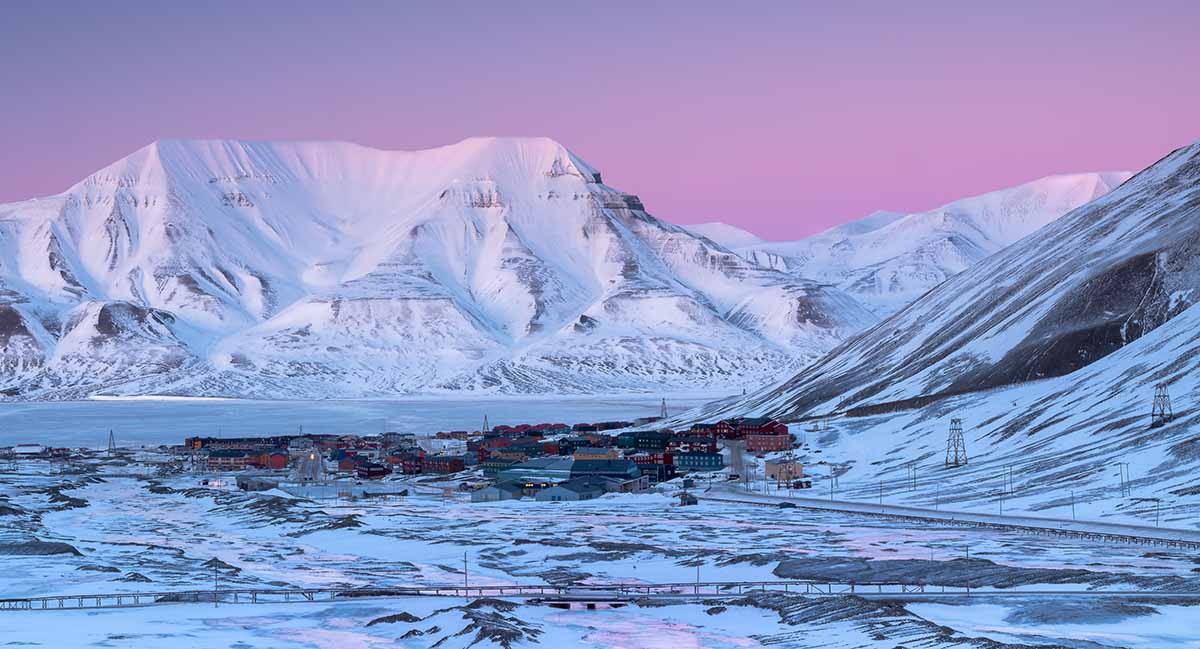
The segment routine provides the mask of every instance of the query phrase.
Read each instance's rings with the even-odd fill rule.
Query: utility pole
[[[956,468],[968,464],[967,452],[962,427],[962,419],[952,418],[947,444],[945,463],[945,468]]]
[[[935,511],[939,511],[940,505],[940,481],[935,484]]]
[[[218,584],[219,574],[215,556],[213,562],[214,594],[214,608],[218,607],[219,596],[218,591]]]
[[[1119,477],[1121,488],[1122,497],[1127,497],[1131,495],[1131,489],[1128,478],[1128,466],[1130,465],[1126,462],[1118,462],[1119,472]]]
[[[1071,493],[1071,503],[1072,521],[1076,520],[1075,497],[1073,489],[1070,493]]]
[[[881,479],[879,482],[879,503],[882,512],[883,484],[882,480]]]
[[[660,417],[665,420],[668,416],[667,406],[665,398],[663,400],[662,398]]]
[[[115,453],[117,449],[115,441],[115,437],[113,431],[110,429],[108,437],[107,448],[107,454],[111,456]]]
[[[464,591],[469,590],[469,583],[468,562],[467,551],[464,551],[463,557],[464,571]],[[467,596],[466,591],[463,596]]]

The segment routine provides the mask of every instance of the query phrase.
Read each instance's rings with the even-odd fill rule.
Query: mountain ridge
[[[23,398],[58,398],[103,392],[263,396],[295,395],[356,396],[451,390],[511,392],[646,391],[683,384],[712,388],[765,380],[783,368],[806,362],[875,319],[838,290],[758,266],[713,243],[647,214],[639,199],[602,184],[599,172],[548,138],[477,138],[417,152],[384,151],[347,143],[292,143],[219,140],[161,140],[107,166],[56,196],[0,206],[0,300],[11,324],[0,337],[0,362],[12,370],[0,388]]]

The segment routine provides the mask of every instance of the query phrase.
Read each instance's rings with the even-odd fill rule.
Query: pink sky
[[[963,2],[681,3],[647,10],[641,3],[559,2],[512,6],[508,3],[358,3],[354,12],[326,3],[187,4],[69,3],[6,4],[0,22],[0,202],[56,193],[102,166],[158,138],[341,139],[382,148],[424,148],[476,135],[548,135],[602,170],[606,183],[640,195],[653,215],[680,223],[726,220],[772,239],[796,238],[879,209],[921,210],[961,197],[1060,172],[1137,169],[1200,137],[1200,41],[1193,32],[1200,19],[1200,2],[1005,2],[986,10]]]

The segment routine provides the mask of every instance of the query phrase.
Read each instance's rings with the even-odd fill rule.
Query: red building
[[[406,455],[401,458],[400,464],[402,473],[408,475],[422,474],[423,462],[422,456],[417,455]]]
[[[787,426],[775,419],[764,417],[757,417],[753,418],[744,418],[737,420],[736,435],[744,438],[753,435],[787,435],[789,431]]]
[[[275,451],[276,452],[264,453],[260,459],[260,465],[265,468],[275,470],[280,470],[288,468],[289,458],[287,452]]]
[[[790,434],[772,434],[770,435],[749,435],[745,438],[747,451],[757,453],[788,450],[792,447],[792,438]]]
[[[642,465],[669,465],[673,464],[673,459],[671,453],[649,453],[643,452],[626,458],[632,460],[635,464]]]
[[[429,473],[446,474],[459,472],[465,470],[465,460],[460,456],[425,456],[421,462],[421,469],[422,473]]]
[[[715,439],[733,439],[737,437],[737,432],[732,424],[728,420],[723,420],[715,423],[707,424],[694,424],[691,429],[691,434],[695,436],[703,436]]]
[[[355,468],[356,476],[361,479],[380,479],[388,475],[391,471],[389,467],[385,465],[376,463],[361,463]]]

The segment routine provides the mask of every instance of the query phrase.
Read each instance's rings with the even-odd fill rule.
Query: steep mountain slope
[[[1195,219],[1200,200],[1200,145],[1177,150],[1110,193],[1070,213],[1023,240],[945,282],[907,308],[845,344],[781,386],[754,399],[757,407],[788,416],[819,412],[899,407],[944,395],[970,392],[1070,373],[1103,357],[1169,321],[1197,301],[1199,223]]]
[[[810,438],[828,460],[849,463],[840,481],[847,496],[876,498],[876,490],[909,483],[909,468],[920,467],[921,483],[903,498],[922,504],[951,501],[995,507],[1002,492],[1010,508],[1018,505],[1070,517],[1070,489],[1084,501],[1109,501],[1096,511],[1105,515],[1134,513],[1152,522],[1155,503],[1113,496],[1117,462],[1128,463],[1137,496],[1160,498],[1173,519],[1193,524],[1200,497],[1194,481],[1200,457],[1194,430],[1200,415],[1192,406],[1200,370],[1200,145],[1177,150],[1110,193],[1070,213],[1027,238],[954,277],[882,323],[847,342],[788,381],[747,398],[688,414],[690,420],[745,413],[768,413],[788,419],[825,418],[832,424]],[[943,467],[950,418],[963,419],[970,465],[956,469]],[[1175,419],[1161,428],[1150,428],[1151,400],[1159,383],[1166,383],[1175,401]],[[1002,476],[1012,470],[1021,486],[1015,493]]]
[[[350,144],[201,141],[159,141],[96,173],[59,196],[0,206],[0,367],[0,389],[26,398],[76,396],[96,392],[206,394],[246,396],[356,396],[444,390],[541,391],[568,392],[742,386],[804,363],[875,320],[843,292],[748,262],[720,246],[649,216],[638,199],[603,185],[598,172],[550,139],[479,138],[423,152],[385,152]]]
[[[1126,180],[1130,174],[1121,172],[1051,176],[1015,187],[957,201],[931,211],[905,215],[893,212],[879,212],[799,241],[758,243],[735,248],[741,255],[760,264],[838,286],[882,316],[890,315],[943,281],[1031,233],[1069,211],[1103,195]]]

